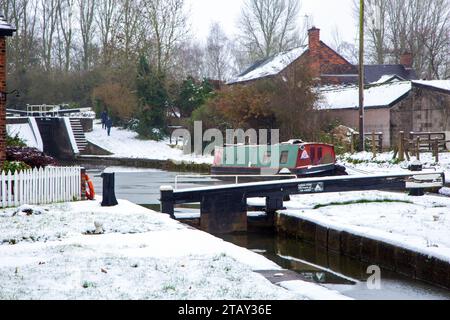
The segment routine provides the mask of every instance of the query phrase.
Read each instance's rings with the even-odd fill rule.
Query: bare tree
[[[97,0],[96,3],[95,18],[100,32],[103,63],[106,64],[110,64],[114,48],[113,40],[115,40],[117,32],[118,32],[119,22],[121,18],[122,11],[118,8],[116,0]]]
[[[139,51],[139,44],[144,41],[139,41],[145,38],[144,33],[143,19],[142,14],[142,10],[140,6],[141,0],[120,0],[120,9],[122,12],[120,23],[121,26],[118,32],[118,40],[123,48],[125,61],[127,61],[133,56],[132,52],[136,53],[136,51]]]
[[[200,80],[207,75],[205,63],[205,48],[201,44],[196,42],[184,41],[179,45],[174,58],[174,66],[171,73],[172,78],[178,80],[185,79],[189,77],[192,77],[197,80]]]
[[[299,16],[300,4],[300,0],[246,0],[239,21],[241,43],[252,60],[266,58],[280,52],[297,46],[302,43],[300,36],[301,34],[297,24]]]
[[[450,48],[450,2],[446,0],[399,0],[393,1],[371,0],[366,21],[366,32],[369,36],[369,59],[376,63],[398,63],[402,54],[406,52],[412,53],[414,57],[414,66],[420,76],[431,78],[438,78],[445,77],[446,68],[448,64]],[[355,0],[355,9],[358,6]]]
[[[75,4],[75,0],[59,0],[58,7],[59,27],[59,31],[62,36],[61,39],[64,43],[60,45],[64,48],[64,69],[67,73],[69,71],[71,63],[71,55],[73,40],[73,35],[74,33],[73,28],[74,16]]]
[[[354,64],[357,64],[359,58],[358,55],[358,50],[356,46],[354,44],[344,41],[341,36],[338,26],[335,26],[335,28],[332,34],[332,42],[331,47],[338,53],[350,62]]]
[[[208,35],[206,50],[206,57],[207,73],[210,78],[217,80],[225,81],[230,75],[231,50],[229,40],[219,23],[213,23],[210,28],[209,37]]]
[[[44,66],[47,71],[51,69],[52,63],[52,55],[54,38],[57,26],[58,18],[57,20],[58,4],[58,0],[40,0],[41,10],[41,22],[42,44],[42,54]]]
[[[37,48],[37,40],[36,36],[37,32],[38,16],[37,12],[38,8],[37,1],[25,0],[7,0],[2,3],[3,11],[9,21],[18,28],[14,38],[13,36],[9,43],[10,71],[19,70],[23,70],[29,67],[38,60],[37,57],[38,53]]]
[[[174,52],[179,44],[184,40],[188,32],[187,18],[184,9],[184,0],[143,0],[143,6],[151,33],[151,39],[153,42],[155,50],[156,64],[158,72],[167,72],[174,56]]]
[[[83,59],[82,57],[83,67],[84,70],[88,70],[90,67],[92,51],[93,43],[94,22],[95,6],[95,0],[78,0],[79,19],[80,31],[81,31],[82,45]]]

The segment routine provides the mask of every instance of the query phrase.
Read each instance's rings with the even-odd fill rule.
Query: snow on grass
[[[360,192],[333,193],[295,196],[291,197],[291,201],[285,203],[286,210],[282,214],[298,217],[337,230],[344,231],[400,246],[408,249],[445,260],[450,262],[450,198],[433,195],[427,195],[423,197],[411,197],[406,194],[396,193],[364,191]],[[255,198],[249,202],[254,205],[261,204],[261,200]]]
[[[108,136],[106,130],[103,130],[101,125],[97,121],[94,125],[93,132],[86,133],[87,140],[114,154],[110,157],[127,158],[133,158],[159,160],[171,160],[177,162],[200,163],[212,164],[213,160],[213,157],[208,157],[192,155],[185,155],[182,150],[169,146],[169,141],[162,141],[140,140],[137,133],[129,130],[114,128],[112,130],[111,136]]]
[[[43,206],[40,215],[20,216],[14,215],[15,209],[0,210],[0,234],[4,244],[0,244],[0,299],[231,299],[304,299],[308,297],[298,292],[291,292],[272,284],[262,276],[252,271],[259,270],[281,270],[279,266],[260,255],[174,221],[168,217],[124,201],[114,208],[102,208],[98,201]],[[105,231],[103,235],[90,235],[95,229],[94,222],[102,224]]]
[[[355,173],[360,174],[361,172],[369,174],[378,173],[408,172],[408,168],[410,163],[417,161],[415,156],[411,157],[410,162],[406,161],[401,162],[393,159],[394,153],[392,152],[387,152],[379,154],[374,159],[372,153],[368,152],[360,152],[362,153],[350,154],[346,154],[338,157],[338,163],[348,168],[350,174]],[[431,153],[423,153],[420,157],[420,161],[423,165],[424,171],[433,171],[444,172],[446,175],[447,183],[450,183],[450,153],[441,153],[439,156],[439,163],[436,163],[435,159]]]

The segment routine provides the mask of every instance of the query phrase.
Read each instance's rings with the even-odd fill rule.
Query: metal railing
[[[197,179],[212,178],[210,179],[219,178],[224,178],[233,179],[236,185],[240,184],[240,182],[239,182],[241,178],[277,178],[278,180],[283,179],[296,179],[298,175],[177,175],[175,178],[175,190],[179,190],[179,188],[178,187],[180,183],[180,179],[185,178],[192,178]]]

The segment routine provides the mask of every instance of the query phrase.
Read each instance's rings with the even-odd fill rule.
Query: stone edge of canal
[[[450,290],[450,263],[434,257],[430,257],[420,253],[384,242],[344,231],[336,230],[302,218],[289,216],[284,214],[277,213],[273,219],[266,215],[255,217],[249,216],[248,221],[249,232],[272,232],[276,234],[308,243],[314,245],[331,253],[344,256],[371,265],[377,265],[384,269],[401,275],[411,279],[416,280],[444,289]],[[200,229],[200,218],[184,219],[177,219],[191,226]]]

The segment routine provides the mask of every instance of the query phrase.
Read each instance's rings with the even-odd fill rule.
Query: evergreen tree
[[[166,129],[166,115],[168,95],[165,85],[165,76],[157,71],[147,60],[145,57],[141,56],[139,60],[137,83],[137,94],[139,101],[139,124],[137,128],[137,131],[142,138],[149,138],[159,140],[164,137]]]
[[[188,77],[181,85],[179,96],[176,102],[177,107],[180,109],[182,117],[191,117],[192,113],[206,102],[213,94],[214,89],[208,80],[204,79],[201,84],[197,84],[193,77]]]

